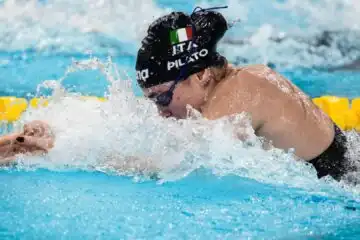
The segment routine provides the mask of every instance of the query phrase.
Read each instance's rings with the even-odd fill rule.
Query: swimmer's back
[[[325,114],[298,88],[285,78],[278,74],[268,67],[263,65],[253,65],[237,69],[220,83],[213,96],[218,103],[208,109],[212,109],[210,114],[211,118],[216,118],[243,111],[248,112],[252,115],[252,123],[257,135],[272,140],[274,146],[283,149],[295,148],[295,154],[303,159],[308,160],[315,158],[323,152],[331,143],[334,137],[334,126],[330,118]]]

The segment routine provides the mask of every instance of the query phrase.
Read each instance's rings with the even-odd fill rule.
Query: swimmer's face
[[[157,104],[158,109],[161,116],[166,117],[174,117],[178,119],[182,119],[187,117],[187,111],[186,106],[189,105],[198,110],[202,102],[201,94],[199,93],[198,84],[195,84],[196,79],[195,78],[196,74],[193,74],[185,80],[177,83],[173,91],[173,96],[171,102],[166,106],[162,106],[161,104]],[[165,83],[153,86],[153,87],[143,89],[144,95],[148,98],[152,100],[156,103],[156,99],[160,94],[165,93],[169,90],[174,83],[174,80],[169,82]]]

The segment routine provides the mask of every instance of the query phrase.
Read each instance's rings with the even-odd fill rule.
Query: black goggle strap
[[[196,7],[195,7],[191,15],[192,17],[192,14],[197,13],[195,12],[206,11],[215,10],[228,8],[228,6],[224,6],[216,7],[206,8],[204,9],[198,6]],[[228,22],[228,27],[231,28],[238,23],[239,23],[241,22],[241,18],[236,18],[236,19],[229,23]]]
[[[198,6],[196,7],[195,7],[192,13],[198,12],[201,11],[206,11],[215,10],[228,8],[228,6],[221,6],[217,7],[205,8],[205,9]]]

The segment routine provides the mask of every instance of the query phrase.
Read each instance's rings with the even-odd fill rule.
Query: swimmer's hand
[[[26,147],[30,149],[36,148],[40,150],[46,151],[50,149],[54,146],[54,136],[49,125],[42,121],[40,121],[36,120],[38,121],[33,121],[24,125],[24,129],[22,133],[16,139],[16,141],[19,146]]]
[[[31,155],[39,155],[47,153],[54,145],[54,141],[55,139],[50,127],[47,123],[40,121],[32,121],[32,122],[25,124],[23,132],[17,133],[12,134],[0,137],[0,165],[8,164],[16,159],[16,155],[20,154]]]
[[[46,152],[53,147],[53,139],[45,137],[36,137],[32,136],[20,135],[20,136],[16,138],[16,144],[28,150],[28,152],[36,151],[37,150],[41,150],[45,152]]]

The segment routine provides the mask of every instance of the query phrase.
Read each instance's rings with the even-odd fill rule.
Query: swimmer
[[[205,119],[213,120],[246,112],[251,116],[251,124],[257,136],[267,139],[275,147],[286,150],[294,148],[294,154],[301,159],[312,164],[317,171],[319,178],[329,175],[338,180],[349,171],[354,170],[346,157],[346,138],[344,134],[325,113],[313,104],[312,100],[286,78],[265,65],[252,65],[236,67],[228,63],[225,57],[218,53],[216,46],[227,30],[228,25],[224,17],[218,12],[206,10],[200,10],[188,15],[178,11],[159,18],[149,26],[146,37],[142,41],[137,57],[136,66],[136,74],[138,83],[142,89],[145,97],[153,101],[157,105],[160,116],[181,119],[188,117],[188,105],[200,112]],[[23,133],[3,137],[0,142],[4,142],[8,149],[12,149],[9,144],[14,143],[29,154],[45,153],[53,146],[54,140],[50,135],[45,134],[37,136],[31,142],[28,133]],[[21,150],[16,149],[9,155],[12,157]],[[46,123],[38,122],[42,126],[47,127]],[[241,135],[241,140],[245,139],[247,135]]]

